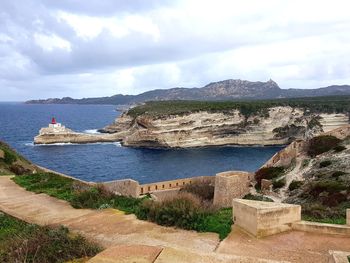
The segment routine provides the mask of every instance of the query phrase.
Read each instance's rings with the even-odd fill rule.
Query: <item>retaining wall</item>
[[[249,193],[249,186],[250,182],[253,177],[252,173],[237,171],[229,171],[225,172],[216,174],[215,179],[215,183],[214,200],[213,202],[215,206],[224,207],[232,207],[232,200],[235,198],[242,198]]]
[[[130,179],[124,179],[126,180],[121,180],[106,182],[102,183],[103,186],[109,191],[119,195],[135,197],[135,198],[139,196],[140,194],[140,186],[138,182],[134,180]]]
[[[201,176],[199,177],[187,178],[174,180],[166,181],[140,185],[140,194],[144,194],[151,193],[156,191],[172,189],[177,189],[182,187],[188,184],[191,184],[195,182],[208,182],[214,184],[215,182],[215,176]]]

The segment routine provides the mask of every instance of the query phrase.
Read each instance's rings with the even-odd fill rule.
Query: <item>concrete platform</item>
[[[301,220],[301,207],[298,205],[285,204],[281,203],[267,202],[239,199],[233,199],[233,220],[236,226],[240,227],[245,231],[254,236],[260,238],[292,229],[291,224]]]

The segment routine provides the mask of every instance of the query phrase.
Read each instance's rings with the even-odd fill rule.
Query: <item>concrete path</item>
[[[350,251],[350,238],[315,234],[294,231],[276,235],[261,239],[255,239],[235,228],[228,237],[221,244],[216,233],[200,233],[165,227],[160,226],[146,221],[137,220],[134,215],[126,215],[120,211],[113,209],[98,210],[80,209],[74,209],[67,202],[53,198],[45,194],[35,194],[25,190],[13,182],[10,176],[0,176],[0,210],[8,214],[28,222],[43,225],[64,225],[74,232],[78,232],[86,237],[99,243],[107,249],[90,260],[93,263],[136,262],[154,262],[158,263],[171,262],[209,263],[214,262],[222,263],[277,262],[328,262],[329,257],[328,250]]]
[[[146,221],[137,220],[134,215],[125,215],[124,213],[114,209],[97,210],[81,209],[74,209],[66,202],[49,196],[45,194],[36,194],[25,190],[16,184],[8,176],[0,176],[0,210],[8,214],[28,222],[43,225],[62,225],[66,226],[73,231],[79,232],[85,236],[97,241],[105,247],[122,244],[129,244],[159,246],[166,246],[176,248],[183,248],[195,251],[214,251],[219,242],[217,234],[211,233],[198,233],[194,231],[188,231],[160,226]]]
[[[216,251],[219,253],[232,254],[239,256],[248,256],[253,255],[257,257],[266,258],[273,260],[283,260],[291,262],[326,263],[331,262],[329,260],[330,256],[329,251],[331,250],[350,251],[350,237],[320,234],[297,231],[290,231],[258,239],[250,236],[234,226],[229,236],[223,241],[221,243]]]

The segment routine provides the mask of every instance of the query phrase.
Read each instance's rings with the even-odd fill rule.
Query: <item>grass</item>
[[[152,116],[159,117],[166,115],[173,115],[178,114],[178,115],[202,111],[216,112],[221,111],[226,111],[234,109],[240,110],[241,114],[247,117],[254,114],[258,113],[266,117],[268,107],[287,106],[302,108],[310,113],[316,113],[320,112],[329,113],[345,113],[350,111],[350,96],[328,96],[326,97],[298,98],[264,100],[238,101],[152,101],[133,108],[128,111],[128,114],[133,117],[136,117],[144,114]]]
[[[314,217],[307,215],[302,215],[302,220],[306,221],[317,222],[322,223],[335,224],[345,225],[346,223],[346,218],[320,218]]]
[[[70,178],[63,177],[52,173],[39,173],[37,174],[24,175],[14,177],[13,180],[19,185],[30,191],[37,193],[45,193],[51,196],[68,201],[74,208],[88,208],[95,209],[114,208],[123,211],[128,214],[133,213],[140,219],[152,221],[164,226],[173,226],[185,229],[194,230],[202,232],[213,232],[218,233],[221,239],[225,238],[231,230],[232,220],[232,209],[221,209],[203,208],[201,203],[191,200],[186,203],[176,200],[160,205],[147,197],[143,198],[135,198],[116,195],[106,191],[102,186],[91,186],[80,183]],[[194,198],[200,199],[198,196]],[[186,194],[191,195],[188,193],[181,193]]]
[[[49,228],[27,223],[2,213],[0,213],[0,262],[40,262],[44,263],[59,262],[65,262],[69,260],[92,257],[101,251],[100,247],[89,242],[80,235],[73,235],[64,227]]]

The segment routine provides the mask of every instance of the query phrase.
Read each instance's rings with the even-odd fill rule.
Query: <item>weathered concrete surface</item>
[[[349,263],[348,256],[350,256],[350,250],[349,252],[341,251],[329,251],[330,255],[329,263]]]
[[[129,196],[134,197],[138,197],[140,194],[140,186],[138,182],[134,180],[130,179],[126,179],[124,180],[119,180],[107,182],[102,183],[103,186],[109,191],[119,195]]]
[[[233,219],[235,224],[256,237],[263,237],[274,234],[289,230],[291,230],[290,223],[301,221],[301,207],[298,205],[282,204],[284,203],[265,202],[240,199],[233,199]]]
[[[350,251],[350,238],[346,237],[313,233],[297,231],[289,231],[266,237],[261,239],[257,239],[246,233],[239,228],[234,226],[231,233],[225,240],[221,242],[216,252],[221,253],[231,254],[239,256],[252,256],[260,258],[265,258],[273,260],[282,260],[300,263],[300,262],[315,263],[328,263],[329,257],[329,250]]]
[[[88,261],[90,263],[131,263],[153,263],[161,252],[163,248],[154,246],[132,245],[133,246],[127,245],[117,245],[119,246],[114,246],[107,249],[97,255]]]
[[[66,226],[71,230],[82,234],[106,247],[117,245],[142,245],[159,246],[189,249],[195,251],[214,251],[219,242],[218,235],[213,233],[200,233],[161,226],[145,221],[137,220],[134,215],[126,215],[122,212],[114,209],[99,210],[77,209],[72,208],[67,202],[50,197],[45,194],[36,194],[25,190],[17,185],[8,176],[0,176],[0,210],[8,214],[31,223],[43,225],[62,225]]]
[[[350,226],[346,225],[342,225],[330,224],[314,222],[304,221],[299,221],[301,222],[296,222],[292,224],[292,228],[295,230],[303,231],[308,232],[324,234],[341,235],[350,237]]]
[[[250,181],[253,176],[253,174],[247,172],[239,171],[229,171],[225,172],[219,173],[215,175],[215,183],[214,200],[213,202],[215,206],[222,207],[232,207],[232,200],[235,198],[242,198],[250,192],[249,185]]]

